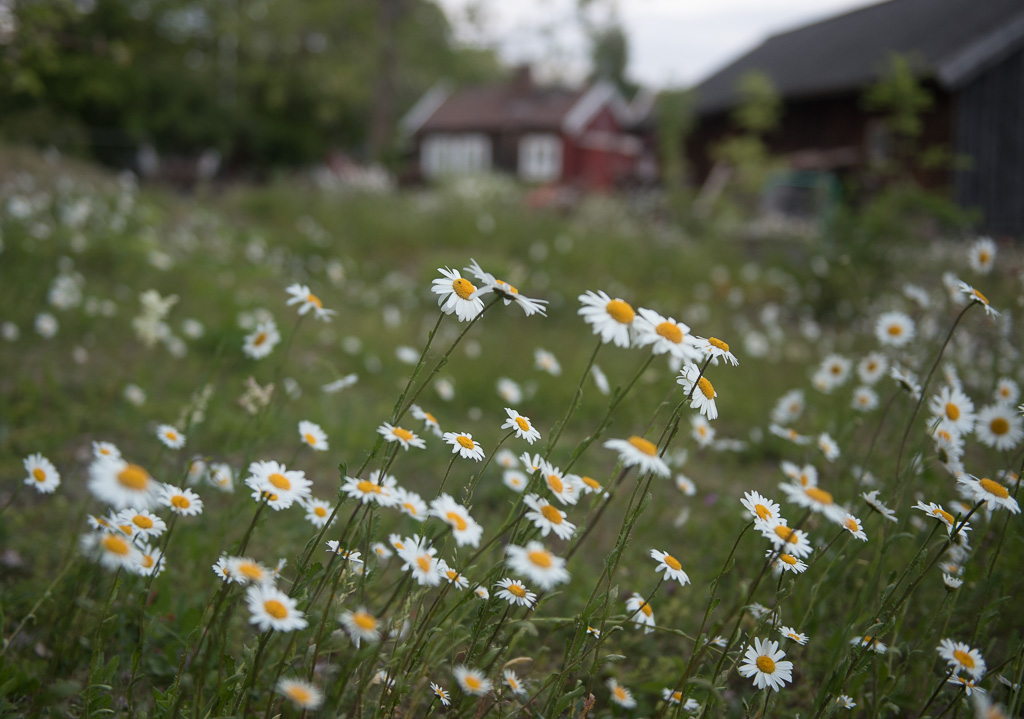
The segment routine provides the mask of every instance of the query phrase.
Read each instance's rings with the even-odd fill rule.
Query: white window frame
[[[420,156],[420,166],[423,176],[430,179],[447,175],[478,173],[490,171],[492,163],[491,143],[489,137],[482,133],[460,133],[458,134],[432,134],[425,136],[421,143]]]
[[[562,174],[563,147],[561,138],[557,134],[545,133],[524,134],[520,139],[518,145],[518,175],[522,180],[530,182],[549,182],[559,180]]]

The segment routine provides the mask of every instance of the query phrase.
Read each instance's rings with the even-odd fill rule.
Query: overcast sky
[[[617,4],[616,12],[628,36],[630,52],[629,76],[634,80],[653,87],[694,84],[753,47],[769,35],[877,2],[877,0],[619,0],[604,0],[604,5]],[[507,63],[532,62],[544,76],[577,81],[587,70],[586,42],[576,20],[576,0],[440,0],[462,41],[495,47]]]

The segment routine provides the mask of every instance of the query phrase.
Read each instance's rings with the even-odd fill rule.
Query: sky
[[[615,12],[628,37],[630,54],[628,76],[634,81],[655,88],[671,86],[692,86],[771,35],[877,2],[875,0],[592,0],[591,15],[600,20]],[[585,75],[587,68],[586,40],[576,16],[577,0],[439,0],[454,26],[457,38],[464,42],[496,48],[503,60],[510,64],[530,62],[543,79],[577,81]]]

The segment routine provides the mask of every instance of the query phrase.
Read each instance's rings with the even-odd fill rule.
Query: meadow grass
[[[1024,553],[1016,502],[1021,464],[1020,359],[1021,253],[1015,247],[906,237],[878,251],[884,265],[862,265],[839,245],[792,238],[751,243],[714,224],[683,229],[640,203],[594,196],[570,212],[529,208],[521,189],[493,177],[389,195],[323,193],[295,181],[181,198],[68,162],[8,149],[0,189],[0,279],[2,286],[0,557],[0,713],[37,716],[427,716],[829,716],[849,710],[859,716],[1015,716],[1021,705],[1024,626],[1014,611]],[[439,311],[432,282],[458,289],[438,268],[453,268],[489,294],[451,300],[466,319]],[[146,540],[132,522],[145,502],[167,530]],[[717,358],[722,343],[673,342],[679,322],[694,336],[725,341],[739,365]],[[130,493],[143,481],[130,465],[173,487],[159,496]],[[318,452],[297,429],[304,420],[322,428],[329,448]],[[541,437],[528,445],[505,408],[518,410]],[[414,417],[413,403],[453,434],[447,442]],[[180,449],[161,443],[157,429],[166,423],[185,439]],[[547,303],[528,317],[509,288]],[[590,302],[594,327],[578,314],[585,292],[608,293]],[[491,285],[468,270],[472,260],[507,284]],[[537,363],[541,347],[558,359],[559,375]],[[112,442],[123,461],[101,457],[96,442]],[[960,276],[985,294],[969,295],[956,284]],[[714,392],[716,419],[701,407]],[[523,452],[542,458],[535,473]]]

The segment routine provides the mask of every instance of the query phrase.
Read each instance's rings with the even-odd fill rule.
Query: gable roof
[[[784,98],[810,97],[861,88],[880,79],[891,53],[907,54],[920,75],[935,77],[944,87],[955,88],[965,84],[1024,44],[1024,4],[1019,0],[890,0],[772,36],[755,49],[726,66],[698,85],[697,113],[708,114],[729,109],[739,101],[736,86],[741,77],[752,70],[766,73]]]

